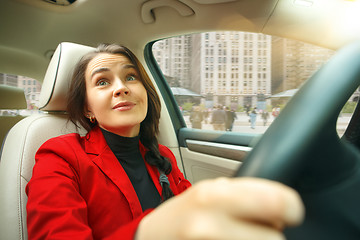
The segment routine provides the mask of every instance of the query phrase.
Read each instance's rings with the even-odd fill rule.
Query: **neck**
[[[110,128],[102,126],[99,126],[103,129],[109,132],[116,134],[120,136],[127,137],[135,137],[139,135],[140,128],[140,124],[132,127],[116,128]]]

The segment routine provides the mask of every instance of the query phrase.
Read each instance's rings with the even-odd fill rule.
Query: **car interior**
[[[176,157],[179,168],[191,183],[218,177],[240,177],[247,176],[265,178],[285,183],[299,192],[305,204],[306,216],[304,223],[298,227],[285,229],[286,239],[358,239],[360,235],[360,209],[358,205],[360,197],[360,108],[355,105],[344,130],[344,134],[340,136],[337,129],[341,117],[348,116],[343,107],[359,92],[360,78],[360,22],[358,18],[360,2],[356,0],[137,0],[128,1],[108,0],[99,1],[90,0],[3,0],[0,6],[0,73],[28,77],[42,84],[35,110],[29,114],[21,114],[22,110],[29,108],[29,93],[18,86],[10,86],[0,82],[0,139],[1,143],[0,168],[0,239],[28,239],[26,225],[26,200],[25,187],[31,177],[37,149],[49,138],[73,132],[87,133],[67,120],[66,97],[70,79],[75,63],[85,54],[101,43],[120,43],[131,49],[137,56],[156,86],[162,103],[159,142],[169,147]],[[155,50],[156,43],[172,38],[212,32],[237,32],[263,35],[294,40],[328,49],[334,52],[332,57],[321,62],[320,70],[311,73],[311,77],[297,85],[299,89],[269,126],[262,132],[249,130],[248,116],[239,111],[236,123],[240,122],[240,116],[246,116],[246,129],[238,126],[236,131],[215,131],[211,129],[197,129],[190,127],[187,115],[179,109],[179,103],[171,90],[167,72],[161,68]],[[267,103],[273,101],[270,96],[278,93],[267,90]],[[176,60],[168,56],[169,63]]]

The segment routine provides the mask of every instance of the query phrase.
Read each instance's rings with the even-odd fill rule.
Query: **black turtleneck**
[[[107,143],[127,174],[134,188],[140,202],[143,211],[150,208],[154,208],[158,206],[161,202],[161,198],[146,168],[144,160],[140,152],[139,145],[139,136],[133,137],[123,137],[105,130],[101,129],[102,132]]]

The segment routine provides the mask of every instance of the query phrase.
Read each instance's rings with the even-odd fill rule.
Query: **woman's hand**
[[[138,228],[136,240],[155,239],[159,240],[198,239],[222,239],[234,239],[238,240],[245,239],[273,240],[280,239],[284,239],[282,229],[286,226],[291,226],[299,224],[303,220],[304,212],[304,208],[299,196],[295,191],[288,187],[279,183],[263,179],[247,178],[222,178],[214,180],[207,180],[194,185],[183,193],[165,202],[142,220]]]

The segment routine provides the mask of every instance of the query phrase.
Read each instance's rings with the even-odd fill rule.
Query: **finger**
[[[207,213],[203,213],[199,214],[194,214],[192,217],[182,229],[181,233],[175,239],[190,239],[194,240],[199,239],[216,240],[214,239],[229,240],[285,240],[284,236],[282,232],[278,230],[268,226],[246,221],[235,221],[227,215],[220,214],[215,218]]]
[[[224,210],[236,218],[244,218],[253,221],[264,223],[278,228],[287,225],[297,225],[303,220],[304,214],[304,208],[299,195],[292,189],[282,184],[276,182],[263,179],[248,178],[228,179],[218,179],[200,186],[201,189],[199,194],[202,199],[201,203],[210,205]]]

